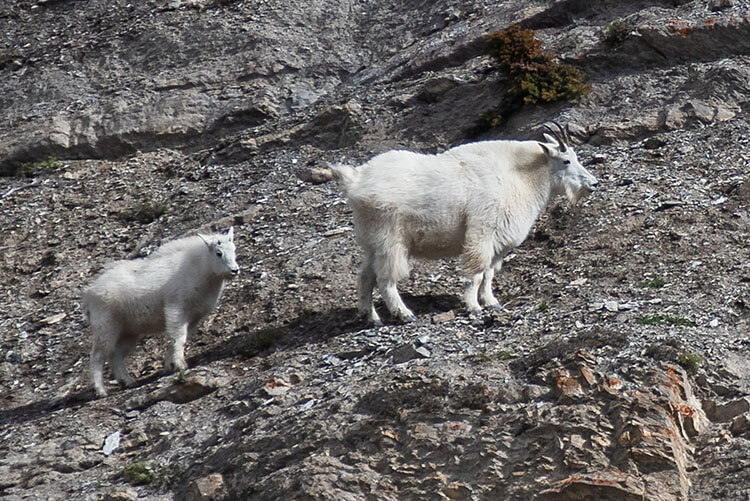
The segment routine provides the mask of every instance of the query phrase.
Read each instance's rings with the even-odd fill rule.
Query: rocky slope
[[[750,496],[750,213],[750,41],[750,1],[532,1],[284,2],[277,0],[36,0],[7,0],[0,8],[0,104],[7,118],[0,123],[1,291],[0,312],[0,496],[4,499],[457,499],[737,500]],[[456,262],[417,263],[402,288],[419,321],[372,329],[356,320],[356,270],[359,260],[348,209],[334,185],[306,186],[292,172],[331,161],[358,162],[397,146],[431,152],[462,142],[479,114],[499,101],[506,81],[482,50],[484,35],[516,22],[535,29],[548,48],[588,73],[593,91],[579,103],[526,109],[484,137],[534,137],[539,124],[552,119],[571,124],[580,158],[601,181],[601,191],[574,208],[556,199],[494,282],[504,311],[471,318],[461,310]],[[146,339],[129,363],[139,385],[96,400],[87,385],[88,336],[77,301],[83,288],[109,259],[143,256],[162,242],[197,229],[224,228],[235,225],[242,276],[230,284],[217,312],[187,344],[189,370],[183,375],[163,375],[161,339]]]

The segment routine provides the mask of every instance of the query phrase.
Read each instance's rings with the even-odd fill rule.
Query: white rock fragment
[[[604,302],[604,308],[608,311],[612,312],[616,312],[619,311],[620,307],[619,303],[613,300],[609,300]]]
[[[106,437],[104,444],[102,448],[102,452],[107,456],[111,455],[115,449],[119,448],[121,435],[119,430]]]

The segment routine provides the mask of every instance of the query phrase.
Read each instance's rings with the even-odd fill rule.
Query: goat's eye
[[[223,256],[223,252],[220,250],[219,249],[216,253],[216,254],[218,257],[222,257]]]
[[[566,165],[570,165],[571,161],[569,160],[565,160],[562,162]]]

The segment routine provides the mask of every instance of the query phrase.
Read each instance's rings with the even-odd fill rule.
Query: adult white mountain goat
[[[90,360],[90,374],[96,394],[101,397],[106,395],[103,379],[103,364],[107,360],[117,380],[125,386],[135,383],[125,367],[125,357],[131,353],[139,339],[148,334],[164,332],[171,342],[167,352],[165,366],[170,371],[185,369],[184,348],[187,337],[195,332],[200,321],[215,309],[227,279],[238,275],[239,269],[235,259],[234,233],[231,227],[226,233],[206,236],[200,235],[186,237],[167,243],[145,258],[111,263],[106,268],[83,294],[83,310],[91,325],[93,336]]]
[[[439,154],[431,155],[405,151],[391,151],[378,155],[357,169],[344,165],[298,173],[302,179],[317,183],[336,178],[353,212],[356,239],[365,253],[359,276],[359,310],[372,322],[380,324],[380,318],[373,305],[372,294],[376,281],[388,310],[404,322],[415,318],[399,296],[395,285],[409,274],[409,256],[434,259],[460,255],[463,272],[471,279],[463,298],[469,311],[480,311],[480,300],[486,307],[499,308],[499,304],[492,291],[492,280],[507,253],[524,241],[532,226],[552,195],[565,194],[572,203],[597,188],[597,180],[580,164],[564,129],[555,123],[559,130],[543,135],[546,142],[499,140],[477,142],[458,146]]]

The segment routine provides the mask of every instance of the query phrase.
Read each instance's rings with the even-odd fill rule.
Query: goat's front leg
[[[495,297],[493,293],[492,283],[495,273],[495,268],[489,267],[484,270],[482,284],[480,294],[480,299],[483,305],[494,310],[499,310],[501,307],[499,302]]]
[[[472,275],[469,280],[469,284],[466,289],[464,295],[464,302],[468,311],[471,313],[482,311],[477,298],[479,289],[484,273],[480,272]]]
[[[187,364],[184,357],[184,349],[188,334],[188,324],[179,308],[166,311],[166,334],[170,343],[168,347],[165,359],[165,367],[169,372],[173,372],[187,369]]]

